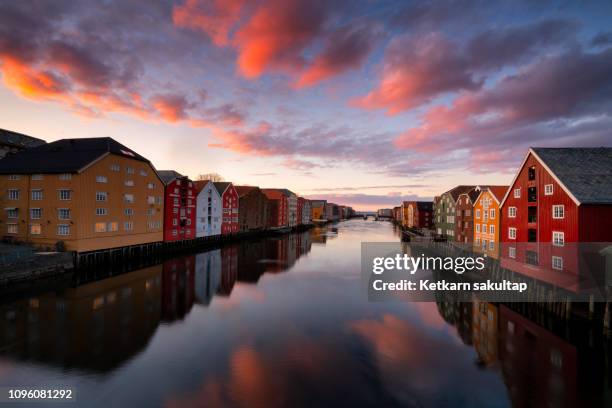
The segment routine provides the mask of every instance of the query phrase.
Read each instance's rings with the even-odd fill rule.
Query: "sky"
[[[455,1],[421,2],[400,1],[238,0],[116,1],[0,1],[0,127],[51,141],[63,138],[112,137],[151,160],[158,170],[173,169],[189,176],[215,172],[233,183],[288,188],[308,198],[323,198],[364,210],[395,206],[403,200],[430,199],[459,184],[509,184],[529,147],[612,146],[612,1]]]

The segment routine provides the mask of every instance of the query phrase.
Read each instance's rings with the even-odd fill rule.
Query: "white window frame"
[[[552,208],[552,218],[555,219],[564,219],[564,215],[565,213],[564,209],[564,205],[553,205]],[[557,209],[560,209],[560,215],[557,215],[556,212]]]
[[[516,247],[508,247],[508,254],[509,258],[515,259],[516,257]]]
[[[16,201],[20,199],[20,190],[18,189],[8,189],[7,194],[7,199],[12,201]]]
[[[517,211],[517,207],[511,206],[512,207],[508,207],[508,217],[511,218],[516,218]]]
[[[58,192],[58,197],[60,201],[70,201],[72,197],[72,190],[68,189],[59,189]]]
[[[44,180],[43,179],[43,175],[41,174],[32,174],[31,179],[31,180],[36,181]]]
[[[96,193],[96,202],[107,202],[108,200],[108,192],[98,191]]]
[[[123,197],[125,203],[129,203],[130,204],[134,203],[134,201],[135,199],[133,194],[124,194]]]
[[[546,184],[544,187],[544,195],[547,196],[553,195],[554,189],[553,184]]]
[[[71,218],[71,213],[70,208],[58,208],[57,211],[58,220],[70,220]],[[67,217],[62,217],[62,215],[61,215],[63,211],[66,211],[67,213]]]
[[[42,224],[38,223],[30,223],[29,226],[29,231],[31,235],[41,235],[42,233]],[[34,227],[37,226],[38,228],[38,232],[34,232],[33,227]]]
[[[517,233],[517,229],[514,227],[509,227],[508,232],[508,238],[516,240]]]
[[[490,215],[489,218],[491,219],[495,219],[496,216],[496,212],[494,208],[493,208],[489,210]]]
[[[480,231],[480,224],[476,224],[476,232],[479,233],[480,233],[481,229]]]
[[[489,234],[495,234],[495,226],[493,225],[489,225]]]
[[[104,216],[108,215],[108,211],[107,208],[101,207],[99,207],[95,209],[95,212],[96,216]]]
[[[31,200],[34,201],[41,201],[44,199],[43,194],[43,190],[38,188],[39,189],[32,189],[31,192]],[[36,196],[35,194],[36,192]]]
[[[520,198],[521,196],[521,188],[515,188],[514,191],[514,198]]]
[[[12,181],[17,181],[21,179],[20,175],[9,175],[9,180]]]
[[[33,220],[39,220],[43,218],[42,213],[43,215],[43,211],[42,208],[30,208],[30,219]],[[36,211],[38,216],[35,217],[34,214]]]
[[[107,177],[102,175],[98,175],[97,177],[96,175],[96,182],[99,183],[108,183],[108,179]]]
[[[60,236],[66,236],[70,235],[70,225],[68,224],[58,224],[57,227],[57,235]]]
[[[553,246],[564,246],[565,241],[564,236],[564,232],[558,231],[553,231],[552,234],[552,242]]]
[[[563,270],[563,258],[559,256],[554,256],[553,254],[551,261],[551,263],[552,269],[559,270]]]
[[[18,224],[19,223],[7,223],[7,234],[18,234],[19,229]]]
[[[58,176],[59,180],[71,180],[72,173],[63,173]]]

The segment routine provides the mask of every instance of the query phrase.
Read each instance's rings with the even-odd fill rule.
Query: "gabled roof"
[[[46,141],[23,134],[16,132],[0,128],[0,145],[4,145],[21,149],[31,148],[46,144]]]
[[[280,191],[288,197],[292,196],[296,196],[297,198],[297,195],[291,191],[287,189],[277,189]]]
[[[327,200],[310,200],[311,206],[312,207],[322,207],[326,205]]]
[[[469,185],[459,185],[444,193],[445,194],[449,194],[454,201],[456,202],[460,194],[466,193],[475,188],[477,186]]]
[[[222,197],[223,194],[228,188],[232,183],[230,182],[213,182],[213,184],[217,190],[220,196],[221,195]]]
[[[239,197],[243,197],[247,195],[256,190],[259,190],[259,187],[255,186],[234,186],[235,189]]]
[[[285,196],[279,189],[261,189],[268,199],[275,200],[280,199]]]
[[[113,154],[151,164],[150,161],[113,139],[108,137],[101,138],[64,139],[35,147],[9,155],[0,161],[0,174],[23,174],[76,173],[81,171],[107,154]]]
[[[557,180],[560,185],[580,204],[612,204],[612,148],[532,148],[531,150],[538,159]]]
[[[208,183],[213,183],[209,180],[197,180],[195,181],[194,182],[194,186],[197,193],[199,194],[204,188]]]
[[[612,204],[612,148],[598,147],[600,148],[530,148],[519,168],[510,186],[514,185],[529,156],[533,155],[577,205],[586,204]],[[510,187],[504,196],[501,205],[506,201],[510,191]]]
[[[493,196],[497,201],[499,203],[501,203],[501,201],[508,190],[510,186],[490,186],[489,185],[488,190]]]
[[[181,174],[173,170],[158,170],[158,173],[162,181],[167,185],[176,179],[182,178],[186,177]]]

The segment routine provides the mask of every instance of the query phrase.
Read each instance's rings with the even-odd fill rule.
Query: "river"
[[[482,302],[459,303],[446,299],[436,303],[368,302],[360,283],[360,246],[362,241],[398,242],[398,233],[389,222],[353,220],[301,233],[225,246],[214,250],[177,257],[154,266],[85,283],[66,285],[41,293],[26,295],[0,303],[0,387],[26,389],[57,388],[74,390],[75,400],[69,406],[98,407],[141,407],[412,406],[423,407],[436,406],[604,406],[612,400],[611,352],[602,336],[566,326],[547,325],[546,316],[529,316],[517,307]]]

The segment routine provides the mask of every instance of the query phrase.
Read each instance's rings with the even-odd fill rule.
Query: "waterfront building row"
[[[261,189],[255,186],[236,186],[232,183],[207,180],[193,180],[173,170],[157,170],[149,160],[111,138],[86,138],[82,139],[63,139],[55,142],[40,144],[10,152],[0,162],[0,228],[3,240],[29,243],[39,247],[80,252],[86,252],[163,242],[213,238],[234,234],[267,230],[287,230],[312,224],[313,218],[332,221],[343,218],[344,207],[324,201],[324,213],[311,205],[311,201],[297,195],[288,189]]]

